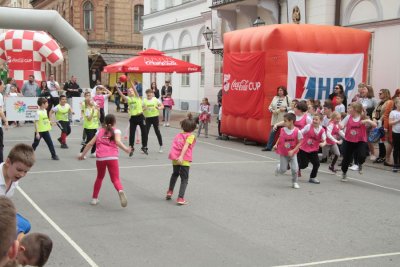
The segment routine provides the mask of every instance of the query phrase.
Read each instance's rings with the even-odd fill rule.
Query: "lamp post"
[[[206,30],[202,33],[205,40],[206,40],[208,49],[214,54],[217,54],[223,57],[223,49],[214,49],[214,31],[208,27],[206,27]]]
[[[262,20],[258,15],[257,19],[253,22],[253,27],[265,26],[264,25],[266,24],[264,20]]]

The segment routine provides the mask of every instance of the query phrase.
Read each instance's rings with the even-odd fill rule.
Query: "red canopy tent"
[[[177,59],[167,56],[163,52],[153,49],[148,49],[139,53],[139,56],[137,56],[109,65],[104,68],[104,72],[109,73],[114,73],[118,72],[127,73],[174,73],[172,72],[180,73],[184,73],[201,72],[201,66],[193,64]]]

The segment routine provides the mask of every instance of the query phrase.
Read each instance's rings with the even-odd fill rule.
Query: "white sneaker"
[[[97,205],[99,202],[99,200],[95,198],[93,198],[90,203],[92,205]]]
[[[293,188],[295,189],[299,189],[300,188],[299,184],[295,182],[294,184],[293,182]]]
[[[121,205],[122,207],[126,207],[128,203],[127,204],[127,199],[125,194],[124,191],[123,192],[122,190],[118,192],[120,200]]]
[[[378,158],[376,156],[372,155],[369,157],[371,161],[374,161]]]
[[[166,126],[169,127],[170,125],[171,124],[167,123]]]
[[[358,171],[359,169],[358,165],[354,164],[354,165],[348,168],[353,171]]]
[[[279,175],[280,165],[281,164],[277,164],[275,171],[275,176],[278,176]]]
[[[159,152],[159,153],[163,153],[162,145],[161,147],[160,145]]]
[[[92,158],[96,158],[96,153],[91,153],[90,157]]]
[[[166,127],[166,123],[164,123],[163,126]]]

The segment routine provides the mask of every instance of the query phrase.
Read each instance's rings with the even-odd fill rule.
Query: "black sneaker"
[[[57,140],[58,140],[61,145],[62,143],[61,137],[60,136]]]
[[[134,147],[130,147],[132,148],[130,154],[129,152],[129,157],[132,157],[134,152]]]
[[[359,174],[363,174],[362,167],[361,163],[358,167],[358,170]]]
[[[272,150],[268,148],[264,148],[260,151],[270,151]]]
[[[61,144],[61,148],[64,149],[68,149],[68,148],[67,144]]]
[[[55,156],[52,156],[52,160],[59,160],[59,158],[56,154]]]
[[[146,147],[142,147],[141,150],[144,154],[148,155],[148,148]]]

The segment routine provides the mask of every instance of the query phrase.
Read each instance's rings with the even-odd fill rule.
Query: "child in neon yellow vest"
[[[55,160],[59,160],[59,158],[56,154],[52,140],[50,135],[51,125],[50,121],[48,117],[47,112],[48,102],[46,98],[40,97],[37,101],[39,108],[36,115],[35,122],[35,134],[34,141],[32,145],[32,147],[35,151],[39,144],[42,137],[44,139],[50,151],[52,159]]]
[[[163,144],[162,137],[159,128],[159,117],[160,113],[159,110],[162,110],[164,107],[162,103],[156,98],[154,96],[152,89],[147,89],[146,92],[146,97],[143,101],[143,108],[144,112],[143,113],[145,117],[146,127],[147,136],[149,135],[149,131],[151,127],[152,124],[153,126],[159,143],[160,149],[159,147],[159,152],[162,153],[163,152],[162,148]]]
[[[82,152],[87,144],[95,137],[97,130],[99,127],[99,109],[91,98],[90,96],[90,92],[85,92],[85,96],[83,115],[84,122],[83,123],[84,131],[86,134],[86,138],[85,143],[82,147],[80,152],[83,153]],[[96,146],[94,145],[91,150],[91,157],[95,157]]]
[[[67,103],[67,99],[65,95],[61,95],[63,96],[60,96],[60,101],[58,105],[57,105],[51,110],[50,115],[55,114],[55,118],[57,122],[57,124],[61,130],[61,134],[60,138],[56,139],[61,143],[61,148],[66,149],[68,148],[66,141],[67,136],[71,133],[71,128],[70,126],[69,115],[75,114],[72,111],[71,106]]]
[[[133,87],[128,89],[128,96],[123,95],[117,86],[118,94],[128,103],[128,111],[130,115],[130,121],[129,119],[130,124],[129,131],[129,145],[132,149],[128,156],[132,157],[134,151],[135,131],[138,125],[141,129],[142,145],[142,149],[141,147],[142,152],[148,155],[147,140],[147,135],[146,128],[144,122],[144,118],[141,98],[138,93],[134,84],[129,80]]]

